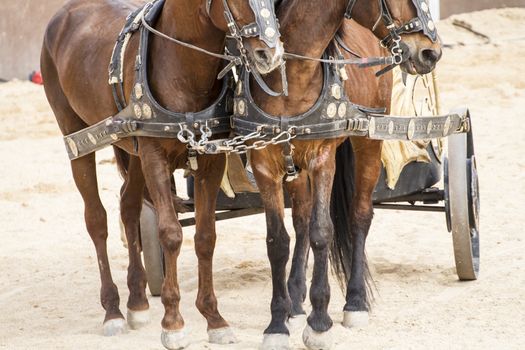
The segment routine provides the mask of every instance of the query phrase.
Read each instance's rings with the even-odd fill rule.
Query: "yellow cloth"
[[[425,84],[432,82],[432,76],[426,79],[421,77],[418,78],[408,75],[406,85],[404,84],[401,70],[397,67],[394,71],[394,81],[392,95],[391,110],[391,114],[401,116],[424,115],[434,115],[436,112],[429,103],[428,96],[429,94]],[[428,141],[423,142],[419,141],[385,141],[383,145],[382,156],[382,163],[385,168],[387,177],[387,184],[389,188],[394,189],[405,166],[412,162],[432,162],[427,151]],[[413,93],[414,89],[412,88],[416,85],[416,93]],[[422,98],[417,100],[421,94]],[[416,79],[420,80],[416,84]]]

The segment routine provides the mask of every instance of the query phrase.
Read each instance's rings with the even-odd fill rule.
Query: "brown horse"
[[[51,21],[46,31],[41,59],[46,93],[62,133],[66,135],[76,132],[118,113],[107,78],[107,68],[115,41],[128,14],[143,2],[96,0],[91,1],[73,0],[65,5]],[[159,217],[159,236],[165,256],[166,272],[162,293],[165,312],[162,322],[162,343],[169,349],[178,349],[189,344],[184,329],[184,321],[179,311],[180,294],[177,278],[177,261],[182,241],[182,230],[177,218],[171,195],[170,176],[175,168],[183,168],[188,158],[186,146],[177,140],[137,137],[135,142],[127,138],[116,145],[130,155],[128,176],[122,190],[121,211],[129,248],[128,286],[130,291],[128,302],[128,323],[132,329],[147,323],[149,305],[145,292],[146,278],[140,255],[139,222],[143,191],[146,184]],[[148,71],[151,91],[161,105],[172,111],[197,112],[211,104],[218,96],[223,84],[215,79],[222,66],[221,60],[151,35],[148,55],[149,59]],[[207,319],[210,342],[229,343],[236,340],[227,323],[219,313],[212,283],[212,259],[215,243],[215,229],[214,220],[215,202],[225,162],[224,156],[199,157],[199,169],[195,172],[196,184],[197,228],[195,238],[195,246],[199,262],[199,288],[196,306]],[[227,4],[239,28],[254,22],[255,15],[249,0],[166,0],[155,28],[170,36],[215,53],[223,53],[226,33],[230,32],[224,14]],[[104,320],[104,335],[121,334],[126,328],[124,317],[119,308],[119,296],[117,288],[112,279],[106,248],[107,230],[106,212],[100,200],[97,185],[95,154],[89,154],[71,162],[74,180],[84,201],[86,227],[95,245],[101,280],[101,303],[106,312]],[[282,43],[271,49],[261,41],[253,37],[245,42],[249,58],[264,73],[277,66],[283,51]],[[131,95],[139,37],[134,35],[125,54],[124,79],[124,97]]]
[[[336,171],[332,193],[332,216],[335,233],[331,254],[332,265],[340,280],[346,287],[346,300],[343,323],[344,327],[362,327],[368,325],[370,302],[370,277],[365,252],[365,244],[373,216],[373,207],[372,196],[379,179],[382,167],[381,157],[382,141],[359,137],[352,137],[338,148],[336,159]],[[390,108],[392,89],[392,77],[375,80],[373,71],[350,68],[349,72],[351,77],[347,83],[347,88],[353,102],[368,106]],[[435,63],[441,56],[440,41],[433,42],[419,34],[412,34],[402,39],[412,48],[418,39],[423,47],[427,46],[436,51],[421,50],[418,54],[420,60],[414,60],[401,67],[408,73],[426,74],[431,71]],[[366,56],[379,54],[381,49],[368,44],[371,36],[352,23],[347,21],[340,31],[343,39],[354,51]],[[424,64],[433,60],[434,64]],[[398,10],[392,8],[393,13]]]
[[[292,201],[294,225],[297,237],[292,266],[287,289],[286,278],[286,265],[289,258],[289,237],[284,225],[283,180],[288,170],[282,153],[289,153],[284,146],[275,145],[251,153],[251,161],[257,183],[265,206],[267,227],[267,249],[272,271],[273,293],[271,305],[272,320],[266,331],[262,349],[288,348],[289,331],[285,322],[305,314],[302,305],[306,296],[306,284],[305,273],[307,254],[311,245],[314,256],[313,274],[310,292],[312,311],[307,320],[308,324],[303,333],[303,339],[307,347],[313,349],[327,349],[331,347],[329,332],[333,323],[327,311],[330,295],[328,276],[328,258],[333,236],[333,226],[330,214],[330,203],[337,147],[344,141],[345,137],[329,139],[309,140],[293,140],[293,164],[302,170],[299,178],[287,185]],[[354,19],[382,39],[389,34],[389,29],[380,21],[386,5],[392,20],[398,23],[405,23],[418,15],[411,0],[352,1],[349,7],[348,0],[322,1],[287,0],[283,2],[278,12],[281,23],[281,30],[287,51],[319,59],[328,47],[342,23],[345,9],[351,8]],[[280,117],[281,122],[290,116],[302,114],[311,109],[318,99],[323,86],[323,68],[319,63],[293,60],[287,63],[287,72],[289,80],[289,96],[273,98],[254,87],[252,95],[258,106],[267,113]],[[402,68],[411,73],[425,73],[433,69],[441,54],[440,43],[433,42],[420,32],[403,36],[403,52],[405,59]],[[367,71],[359,72],[353,71],[354,80],[347,80],[346,87],[357,102],[384,107],[387,98],[383,94],[389,94],[388,77],[379,82]],[[370,45],[370,37],[357,30],[360,39],[355,38],[352,29],[348,29],[346,41],[363,40],[363,46]],[[372,153],[381,148],[381,143],[364,141],[362,155],[368,154],[367,148],[372,147]],[[280,79],[277,75],[270,74],[268,81],[270,86],[279,87]],[[374,51],[365,50],[363,54]]]

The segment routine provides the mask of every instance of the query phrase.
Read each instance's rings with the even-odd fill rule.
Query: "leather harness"
[[[343,81],[347,78],[345,69],[338,64],[323,63],[324,80],[321,95],[310,111],[296,116],[273,116],[266,113],[254,103],[250,90],[250,67],[243,64],[236,88],[233,93],[233,78],[231,74],[224,78],[223,89],[218,99],[206,109],[193,113],[172,112],[162,107],[154,98],[149,87],[147,72],[148,47],[150,32],[142,25],[144,20],[149,24],[155,23],[162,9],[165,0],[156,0],[136,10],[128,17],[115,45],[109,69],[109,79],[119,113],[85,129],[64,137],[69,157],[73,160],[106,147],[124,138],[139,136],[179,139],[183,143],[186,135],[206,135],[226,133],[233,129],[238,135],[256,135],[259,140],[275,139],[284,134],[289,137],[282,144],[288,181],[297,177],[297,169],[293,163],[291,139],[327,139],[350,136],[360,136],[381,140],[395,139],[400,140],[427,139],[445,137],[454,133],[465,132],[470,128],[468,110],[462,110],[443,116],[419,118],[415,117],[395,117],[383,115],[385,109],[373,109],[353,104],[345,92]],[[140,31],[140,43],[135,65],[136,71],[134,84],[128,105],[123,96],[123,62],[125,50],[131,36]],[[427,33],[431,26],[416,25],[415,19],[400,28],[390,26],[391,34],[382,41],[387,43],[389,38],[395,38],[408,30],[417,31],[421,30],[437,39],[435,30]],[[260,28],[252,33],[253,24],[242,28],[230,28],[234,32],[262,36]],[[383,19],[391,18],[385,0],[380,0]],[[210,146],[219,145],[220,152],[236,151],[219,140]],[[335,42],[330,53],[325,58],[342,56]],[[418,10],[427,13],[423,5],[426,0],[413,0]],[[255,18],[268,16],[263,7],[251,7],[260,13]],[[349,17],[356,0],[351,0],[346,13]],[[250,0],[251,6],[257,6],[258,1]],[[211,8],[211,0],[207,0],[207,11]],[[264,28],[279,26],[276,22]],[[204,145],[203,149],[218,149]]]
[[[323,88],[320,97],[310,110],[302,114],[294,116],[274,116],[267,113],[257,106],[251,94],[250,87],[250,73],[243,71],[237,85],[234,102],[234,114],[232,118],[232,127],[237,135],[248,135],[254,132],[261,132],[267,140],[287,130],[294,138],[308,140],[337,138],[344,135],[367,136],[369,124],[366,113],[384,113],[385,109],[372,109],[353,104],[347,97],[341,78],[333,65],[323,64],[323,71],[324,75]]]
[[[236,88],[234,101],[234,114],[232,118],[232,127],[237,135],[248,135],[258,131],[263,139],[270,139],[284,132],[288,132],[295,140],[327,139],[351,136],[363,136],[371,139],[386,140],[394,139],[401,140],[410,140],[440,138],[459,132],[467,131],[469,127],[466,111],[460,111],[448,115],[422,118],[393,116],[384,115],[385,108],[369,108],[352,103],[345,92],[344,86],[338,69],[331,64],[323,63],[324,80],[321,96],[310,110],[302,114],[294,116],[274,116],[267,113],[257,106],[250,92],[250,82],[248,73],[242,72]]]
[[[132,13],[128,18],[115,46],[112,57],[109,70],[110,79],[116,104],[119,109],[119,113],[96,124],[64,137],[70,159],[73,160],[106,147],[124,138],[138,136],[162,138],[177,138],[181,132],[189,130],[195,134],[201,134],[203,130],[210,130],[215,134],[226,133],[230,131],[230,123],[232,91],[230,87],[232,76],[230,75],[223,80],[223,87],[219,96],[212,105],[201,111],[193,113],[184,113],[170,111],[160,105],[154,98],[149,86],[147,70],[148,64],[148,48],[150,33],[139,24],[143,14],[145,19],[148,23],[155,23],[159,16],[165,1],[161,0],[150,3]],[[140,31],[140,43],[135,64],[135,80],[129,104],[123,99],[123,54],[129,39],[136,31]]]

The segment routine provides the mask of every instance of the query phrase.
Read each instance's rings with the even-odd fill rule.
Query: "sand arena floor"
[[[525,341],[524,207],[525,199],[525,130],[523,126],[525,105],[525,40],[518,38],[525,28],[525,10],[507,9],[460,16],[479,30],[489,30],[493,42],[485,44],[467,32],[453,27],[448,20],[439,24],[445,43],[463,42],[467,45],[445,50],[439,70],[443,104],[447,107],[468,105],[472,111],[482,195],[482,269],[479,281],[462,283],[456,279],[451,237],[447,232],[443,214],[377,211],[368,242],[368,253],[377,287],[376,300],[369,327],[361,330],[348,330],[341,327],[343,296],[332,279],[331,315],[335,320],[336,349],[464,349],[523,348]],[[0,84],[0,113],[3,122],[0,131],[0,146],[3,162],[0,168],[0,215],[2,224],[0,250],[0,349],[159,349],[162,306],[158,298],[151,298],[152,323],[144,329],[114,338],[104,338],[101,334],[102,310],[99,303],[99,278],[94,248],[84,228],[82,203],[74,185],[62,140],[41,88],[23,81]],[[206,323],[194,306],[197,286],[196,265],[191,228],[185,230],[185,239],[180,261],[180,278],[182,294],[182,312],[191,333],[192,349],[257,349],[269,318],[269,303],[271,292],[270,271],[266,256],[264,219],[261,215],[219,223],[215,269],[216,289],[222,313],[236,330],[240,343],[233,346],[214,346],[207,343]],[[120,290],[123,310],[128,293],[126,283],[127,253],[119,239],[118,196],[121,181],[111,160],[113,152],[106,150],[99,154],[100,191],[109,215],[109,252],[115,281]],[[303,348],[299,333],[293,333],[293,348]],[[287,223],[293,236],[289,219]]]

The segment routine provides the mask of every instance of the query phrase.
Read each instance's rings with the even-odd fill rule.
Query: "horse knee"
[[[333,236],[333,226],[330,222],[326,222],[322,223],[318,222],[312,224],[310,228],[310,244],[313,250],[319,251],[323,251],[327,249],[332,242]]]
[[[175,224],[169,224],[167,225],[159,225],[159,235],[163,249],[167,252],[172,253],[177,253],[180,249],[183,240],[181,227]]]

